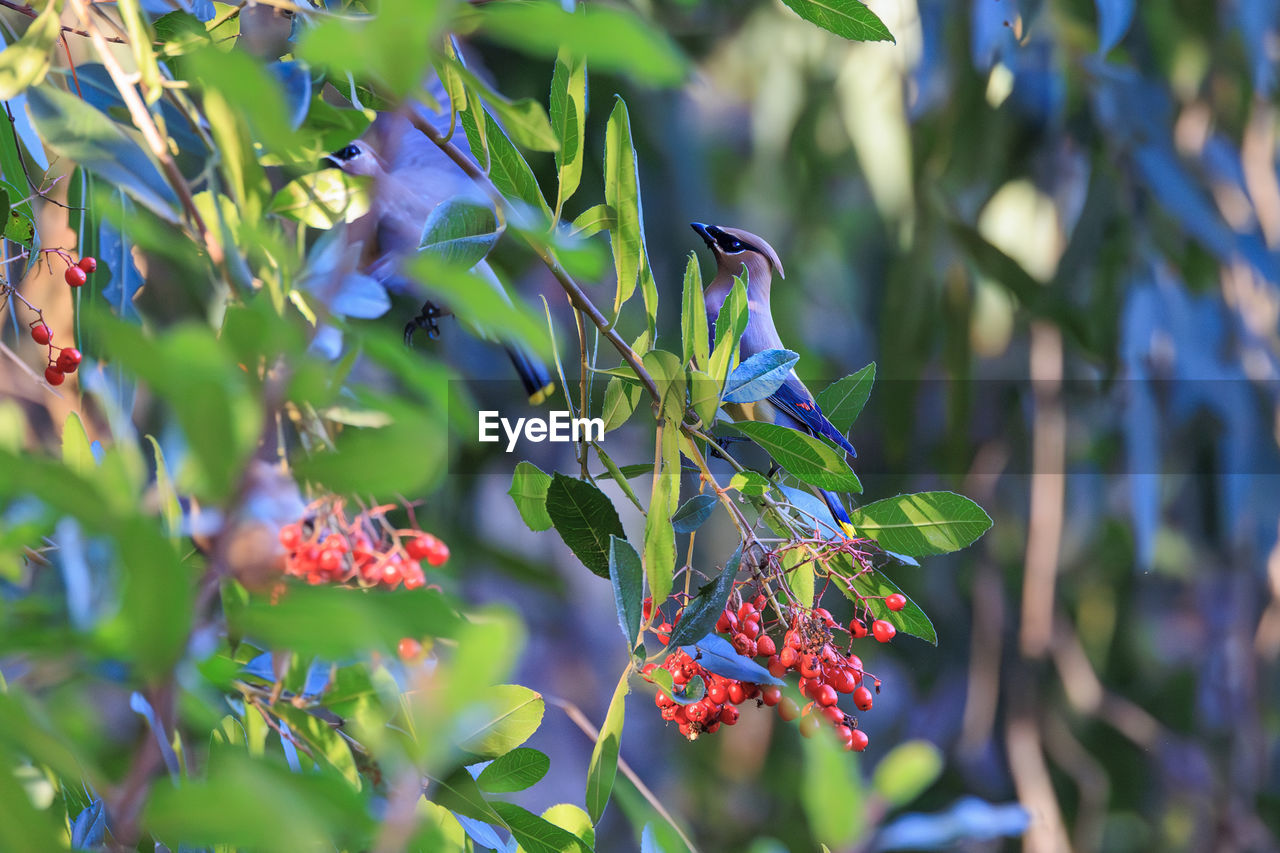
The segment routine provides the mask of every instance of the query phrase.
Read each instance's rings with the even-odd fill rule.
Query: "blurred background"
[[[938,647],[905,637],[867,660],[886,690],[863,724],[873,738],[862,773],[894,742],[929,739],[946,754],[945,774],[911,809],[932,818],[901,824],[869,846],[1052,850],[1268,850],[1280,845],[1276,655],[1280,650],[1277,429],[1280,194],[1277,172],[1275,81],[1280,5],[1272,0],[1206,2],[878,0],[869,4],[888,24],[898,43],[850,44],[808,25],[779,4],[655,2],[649,10],[697,63],[684,89],[653,92],[598,73],[591,81],[587,152],[603,152],[603,121],[617,92],[627,97],[636,139],[650,254],[671,322],[686,254],[703,249],[688,221],[747,227],[777,248],[789,276],[774,286],[773,310],[785,343],[802,354],[799,372],[814,389],[876,361],[878,382],[852,434],[867,500],[920,489],[955,489],[979,501],[995,519],[994,530],[967,551],[892,574],[935,621]],[[536,592],[512,591],[504,571],[473,573],[469,594],[515,602],[531,622],[524,682],[574,701],[599,721],[624,654],[615,646],[608,585],[584,572],[554,537],[528,535],[505,494],[510,462],[495,458],[474,500],[454,507],[458,529],[476,524],[491,565],[545,578]],[[811,849],[797,796],[796,731],[744,713],[743,725],[689,745],[650,713],[651,733],[640,728],[649,697],[637,695],[621,750],[710,850],[776,850],[759,837],[776,837],[790,849]],[[538,789],[548,804],[580,791],[590,741],[552,714],[538,737],[581,752],[581,761],[553,765],[558,782]],[[474,45],[507,94],[543,97],[544,65],[480,43]],[[1024,837],[1018,823],[993,805],[1018,801],[1031,819]],[[599,171],[586,170],[584,196],[599,196]],[[530,160],[552,182],[550,155]],[[702,559],[723,560],[700,536]]]
[[[863,655],[885,690],[862,720],[873,746],[833,772],[869,777],[892,745],[919,737],[943,753],[943,775],[902,813],[873,800],[830,804],[866,820],[857,849],[1244,851],[1280,849],[1280,720],[1276,663],[1280,648],[1280,383],[1280,182],[1277,178],[1276,62],[1280,57],[1280,0],[966,0],[871,0],[897,43],[852,44],[814,27],[777,2],[640,0],[635,5],[673,36],[695,64],[685,86],[661,91],[592,71],[581,208],[600,198],[605,119],[617,93],[627,98],[636,143],[650,257],[663,302],[661,336],[676,337],[681,276],[688,252],[700,252],[704,279],[713,271],[690,220],[744,227],[771,242],[789,273],[774,289],[773,312],[784,342],[802,355],[798,371],[814,391],[875,361],[878,382],[852,434],[866,501],[923,489],[955,489],[979,502],[996,526],[970,549],[891,574],[934,620],[938,646],[905,637]],[[610,585],[585,571],[554,535],[528,532],[507,494],[514,458],[475,450],[418,512],[454,549],[458,585],[470,602],[509,602],[530,628],[516,679],[600,723],[626,655],[617,640]],[[620,753],[707,851],[813,851],[819,786],[796,729],[765,713],[744,713],[740,724],[689,744],[660,720],[649,693],[634,693]],[[534,811],[581,799],[592,741],[554,707],[529,744],[553,756],[550,777],[516,799]],[[546,99],[551,64],[478,40],[468,45],[505,95]],[[651,808],[622,781],[600,827],[599,850],[631,850]],[[495,263],[549,300],[565,355],[575,349],[570,312],[545,270],[500,247]],[[6,365],[0,389],[49,414],[30,421],[48,442],[69,407]],[[436,348],[475,375],[503,375],[501,356],[456,336]],[[60,327],[70,322],[70,300],[60,281],[33,279],[23,291]],[[698,539],[694,566],[721,565],[736,543],[731,529],[708,526]],[[638,431],[609,438],[620,465],[651,459],[651,438]],[[75,241],[53,208],[39,227],[48,244]],[[528,155],[544,187],[555,187],[552,155]],[[577,460],[552,453],[536,463],[571,473]],[[613,285],[602,280],[591,293],[606,305]],[[397,338],[405,317],[385,321]],[[643,521],[623,512],[629,533]]]

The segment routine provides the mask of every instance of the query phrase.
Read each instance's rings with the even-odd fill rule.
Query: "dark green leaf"
[[[948,553],[967,547],[991,527],[992,521],[982,508],[966,497],[950,492],[938,491],[892,497],[863,506],[851,513],[851,520],[858,533],[874,539],[889,550],[911,556],[921,556]]]
[[[476,781],[481,789],[490,793],[506,793],[527,789],[542,779],[549,770],[550,760],[545,754],[535,749],[524,747],[519,747],[499,756],[482,770]]]
[[[684,646],[699,640],[712,632],[727,603],[739,570],[743,549],[739,545],[716,580],[704,585],[684,609],[683,614],[673,628],[668,646]]]
[[[869,572],[857,575],[852,581],[852,590],[833,572],[835,583],[850,600],[868,606],[875,618],[890,622],[899,632],[920,638],[932,644],[937,645],[937,634],[929,618],[917,604],[881,572]],[[890,611],[884,603],[884,597],[895,593],[904,595],[908,602],[902,611]],[[845,560],[843,570],[839,573],[848,576],[853,574],[852,569],[846,558],[840,558]]]
[[[636,644],[642,616],[643,572],[640,558],[632,546],[624,539],[612,535],[610,543],[609,575],[612,583],[618,620],[628,650]]]
[[[495,802],[490,805],[510,830],[513,838],[526,853],[593,853],[577,836],[514,804],[505,802]]]
[[[475,158],[484,163],[486,151],[490,166],[489,176],[493,183],[506,197],[526,203],[533,210],[541,213],[546,221],[550,222],[551,212],[531,169],[523,156],[487,110],[483,110],[484,122],[483,135],[480,130],[476,116],[470,109],[459,116]]]
[[[672,516],[672,523],[676,533],[690,533],[698,529],[710,517],[719,501],[714,495],[700,494],[691,498]]]
[[[610,536],[626,537],[616,510],[607,496],[592,484],[556,473],[547,491],[546,510],[561,538],[585,566],[594,573],[605,578],[609,577]]]
[[[546,509],[547,493],[553,478],[528,461],[522,461],[517,464],[508,493],[515,503],[522,518],[531,531],[540,531],[550,529],[553,523]]]
[[[722,395],[723,401],[731,403],[749,403],[765,399],[776,391],[786,381],[799,357],[796,353],[783,349],[771,349],[758,352],[739,364],[726,380]]]
[[[792,9],[803,18],[824,29],[850,40],[859,41],[896,41],[878,16],[858,0],[782,0]]]
[[[768,451],[775,461],[790,473],[806,483],[834,491],[861,492],[861,484],[844,459],[844,455],[817,438],[780,425],[761,422],[737,422],[732,426]]]
[[[816,395],[816,402],[832,424],[841,434],[847,434],[869,398],[875,378],[876,364],[873,362],[862,369],[833,383]]]

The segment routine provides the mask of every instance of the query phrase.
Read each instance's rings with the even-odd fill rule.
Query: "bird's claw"
[[[406,324],[404,335],[406,346],[412,346],[414,334],[419,330],[424,330],[430,339],[436,339],[440,333],[440,328],[437,320],[445,314],[434,302],[426,301],[419,314]]]

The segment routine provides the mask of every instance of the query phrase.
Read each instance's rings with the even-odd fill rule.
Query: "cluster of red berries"
[[[767,687],[763,689],[758,685],[717,675],[708,671],[681,649],[667,656],[662,665],[670,674],[673,685],[682,688],[697,677],[702,679],[705,689],[700,699],[683,705],[663,690],[658,691],[655,702],[663,719],[677,723],[681,734],[694,741],[702,732],[713,733],[723,724],[733,726],[741,715],[737,706],[748,700],[763,697],[764,691],[780,689]],[[657,664],[649,663],[642,670],[646,677],[657,668]]]
[[[654,700],[664,720],[678,722],[680,733],[691,739],[738,721],[738,705],[747,699],[758,698],[758,706],[777,707],[782,720],[798,720],[801,735],[811,737],[826,719],[847,751],[864,751],[870,740],[857,725],[857,720],[838,706],[840,695],[850,695],[858,711],[870,711],[882,685],[879,679],[864,672],[861,659],[851,651],[852,640],[872,635],[880,642],[890,642],[897,630],[887,620],[874,620],[869,630],[864,620],[856,616],[845,630],[825,608],[788,608],[791,619],[779,641],[766,630],[764,614],[770,600],[762,593],[735,606],[731,601],[716,621],[716,632],[727,636],[736,651],[744,657],[762,657],[769,673],[780,680],[793,671],[798,673],[800,695],[810,700],[803,708],[777,686],[741,682],[711,673],[681,650],[668,655],[661,666],[668,671],[677,694],[696,677],[702,678],[706,691],[696,702],[682,703],[661,689]],[[885,606],[894,613],[906,607],[906,597],[896,593],[885,597]],[[655,629],[664,645],[673,626],[665,621]],[[647,677],[657,665],[649,664],[642,670]],[[784,623],[780,617],[773,622],[779,627]],[[646,602],[647,617],[651,602]]]
[[[76,264],[71,264],[69,258],[63,256],[69,265],[64,274],[64,279],[70,287],[80,287],[86,283],[88,275],[94,272],[97,266],[96,258],[89,256],[82,257]]]
[[[449,560],[449,548],[437,536],[414,529],[395,529],[385,520],[385,513],[391,506],[374,507],[348,518],[341,499],[327,499],[300,521],[285,525],[280,530],[279,539],[286,552],[285,570],[288,574],[306,579],[310,584],[333,583],[355,583],[365,587],[381,586],[393,590],[401,585],[410,590],[425,587],[426,581],[421,562],[437,568]]]
[[[0,296],[15,296],[36,316],[28,325],[30,336],[36,343],[47,348],[47,363],[44,375],[50,385],[57,386],[63,383],[67,375],[75,372],[81,363],[82,353],[74,347],[61,347],[53,344],[53,331],[44,320],[42,311],[23,298],[14,288],[0,281]],[[63,278],[71,287],[78,287],[86,283],[88,275],[96,270],[97,262],[95,258],[87,256],[73,264],[68,253],[60,249],[42,250],[43,258],[55,253],[69,265]]]

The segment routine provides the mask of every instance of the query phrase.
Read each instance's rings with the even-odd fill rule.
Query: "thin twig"
[[[17,3],[10,0],[0,0],[0,7],[12,10],[33,19],[37,17],[39,13],[31,6],[27,4]],[[91,37],[89,32],[64,25],[60,27],[63,34],[71,34],[83,37]],[[121,44],[128,44],[125,39],[114,37],[103,37],[109,42]]]

